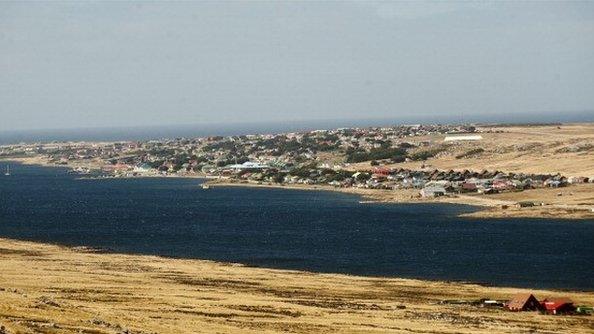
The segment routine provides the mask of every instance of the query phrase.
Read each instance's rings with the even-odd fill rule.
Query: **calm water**
[[[274,189],[216,188],[206,191],[199,188],[197,179],[134,179],[76,180],[62,169],[13,165],[11,177],[0,176],[0,236],[70,245],[82,245],[105,248],[113,251],[238,262],[258,266],[353,274],[475,281],[497,285],[594,290],[594,221],[563,221],[527,219],[478,220],[457,218],[456,214],[473,210],[465,206],[426,204],[407,205],[389,204],[360,204],[357,196],[328,192],[315,192]]]
[[[320,129],[328,129],[344,127],[355,127],[386,126],[402,124],[435,123],[449,124],[454,123],[521,123],[546,122],[594,122],[593,110],[584,111],[565,111],[522,113],[498,113],[489,115],[479,114],[465,114],[464,117],[443,115],[425,116],[417,114],[401,115],[395,118],[359,119],[337,119],[271,122],[237,123],[213,123],[182,125],[158,126],[69,129],[0,131],[0,144],[9,144],[23,142],[77,141],[107,141],[130,140],[144,140],[164,138],[191,137],[199,137],[219,135],[237,135],[261,133],[279,133]]]

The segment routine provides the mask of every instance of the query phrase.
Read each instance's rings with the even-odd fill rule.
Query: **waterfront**
[[[111,179],[105,180],[77,180],[64,169],[19,165],[13,165],[13,175],[0,179],[0,236],[51,243],[102,248],[115,252],[143,254],[233,262],[265,267],[360,275],[470,281],[503,286],[592,290],[594,221],[560,221],[537,219],[503,219],[483,220],[456,217],[461,213],[473,211],[473,207],[444,204],[398,204],[360,203],[360,197],[342,193],[232,187],[203,190],[196,179],[172,178]]]

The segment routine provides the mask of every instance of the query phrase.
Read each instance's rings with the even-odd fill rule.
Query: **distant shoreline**
[[[419,196],[418,189],[406,189],[392,190],[357,188],[343,188],[323,185],[280,184],[244,182],[239,182],[224,178],[202,174],[193,175],[145,175],[130,177],[116,177],[120,178],[185,178],[206,180],[205,184],[214,187],[251,187],[319,191],[331,191],[357,195],[361,196],[364,203],[399,203],[403,204],[428,203],[460,204],[474,206],[481,209],[474,212],[461,214],[460,217],[488,219],[507,218],[537,218],[571,220],[577,219],[584,220],[594,220],[594,211],[588,208],[581,208],[574,206],[561,205],[549,206],[539,206],[527,208],[516,208],[516,203],[523,200],[521,192],[515,200],[502,200],[486,197],[490,195],[463,195],[459,194],[432,198],[423,198]],[[86,164],[66,165],[59,165],[47,163],[42,157],[31,157],[27,158],[1,158],[0,161],[15,161],[19,163],[46,167],[69,168],[84,167],[97,169],[101,166],[92,162]],[[90,179],[111,179],[111,178],[98,178],[89,178]],[[537,189],[533,191],[549,191],[547,190]]]
[[[493,199],[478,195],[457,195],[432,198],[424,198],[417,196],[419,190],[413,189],[387,190],[356,188],[339,188],[322,185],[290,185],[229,182],[228,180],[211,180],[206,183],[213,187],[245,187],[285,189],[315,191],[331,191],[358,195],[362,197],[364,203],[391,203],[410,204],[431,203],[458,204],[474,206],[481,209],[474,212],[461,214],[460,217],[489,219],[490,218],[536,218],[573,220],[578,219],[594,219],[594,213],[583,209],[576,210],[571,208],[551,207],[545,206],[519,209],[515,207],[516,202]],[[506,210],[501,208],[507,206]]]
[[[241,135],[257,133],[264,133],[271,134],[276,133],[306,131],[318,129],[328,129],[346,127],[381,127],[408,124],[464,124],[516,126],[530,126],[546,124],[577,124],[594,122],[591,110],[574,110],[562,112],[555,111],[526,114],[519,115],[515,113],[499,113],[491,115],[465,115],[464,120],[457,117],[421,117],[415,114],[400,118],[338,119],[304,120],[288,122],[242,122],[244,123],[215,122],[203,124],[177,124],[162,126],[101,127],[95,128],[49,129],[9,130],[0,132],[0,145],[41,142],[60,141],[110,142],[127,141],[154,140],[166,138]]]

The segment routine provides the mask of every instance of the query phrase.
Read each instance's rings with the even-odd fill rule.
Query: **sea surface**
[[[594,111],[590,110],[580,111],[505,113],[499,113],[487,115],[481,114],[470,114],[462,115],[454,112],[450,115],[432,116],[425,116],[417,114],[402,115],[390,118],[360,119],[336,119],[292,121],[245,122],[237,123],[230,122],[174,125],[106,127],[73,129],[60,129],[14,130],[0,131],[0,145],[7,144],[59,141],[114,141],[147,140],[184,137],[188,138],[223,135],[224,136],[254,134],[268,134],[350,127],[392,126],[406,124],[432,124],[436,123],[447,124],[474,123],[519,123],[594,122]]]
[[[101,248],[107,251],[236,262],[254,266],[361,275],[468,281],[501,286],[594,290],[594,221],[565,221],[541,219],[499,219],[483,220],[456,216],[476,209],[468,206],[444,204],[363,204],[358,196],[333,192],[231,187],[217,187],[207,190],[201,189],[199,179],[157,178],[78,180],[64,169],[11,164],[12,176],[0,175],[0,237]],[[4,162],[0,162],[0,170],[4,170]]]

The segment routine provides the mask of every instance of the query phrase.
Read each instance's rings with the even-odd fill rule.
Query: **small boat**
[[[6,171],[4,175],[6,176],[10,176],[10,169],[8,164],[6,167]]]
[[[210,189],[210,185],[206,184],[202,184],[202,189],[206,190]]]

